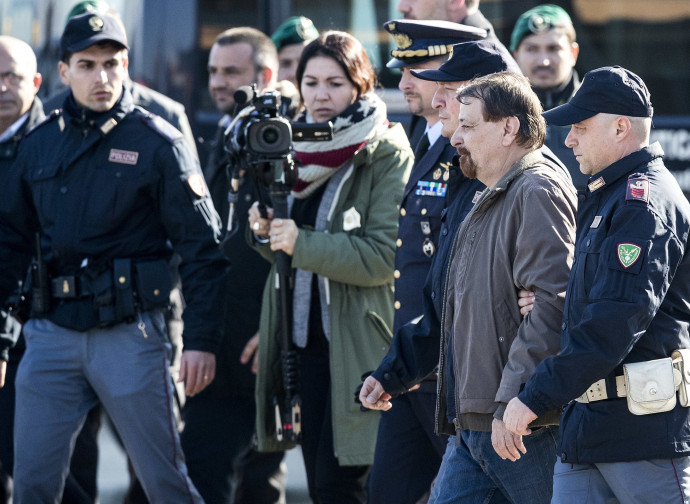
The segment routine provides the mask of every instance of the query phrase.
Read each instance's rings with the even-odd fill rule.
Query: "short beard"
[[[460,159],[460,167],[462,172],[467,178],[471,179],[475,179],[477,176],[477,166],[472,158],[470,152],[463,148],[457,149]]]

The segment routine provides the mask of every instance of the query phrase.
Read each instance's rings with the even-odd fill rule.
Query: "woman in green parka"
[[[346,32],[326,32],[304,49],[296,74],[305,111],[296,121],[309,122],[332,121],[334,134],[329,142],[297,142],[295,156],[299,164],[299,180],[293,188],[288,219],[262,219],[256,205],[250,211],[249,222],[257,249],[270,260],[278,249],[290,255],[294,276],[292,316],[292,337],[299,359],[299,393],[302,399],[302,447],[310,496],[315,503],[366,503],[365,481],[373,457],[379,414],[361,412],[352,395],[364,372],[375,368],[386,353],[390,341],[393,316],[393,276],[398,206],[414,158],[402,126],[388,124],[385,105],[373,92],[375,75],[362,44]],[[261,451],[283,450],[292,446],[286,441],[276,441],[273,398],[282,394],[278,314],[274,267],[265,286],[262,309],[256,390],[258,443]]]

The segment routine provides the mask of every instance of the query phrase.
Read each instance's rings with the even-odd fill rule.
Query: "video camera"
[[[240,87],[234,94],[235,103],[242,108],[225,132],[225,149],[230,159],[231,165],[238,164],[250,169],[257,180],[267,186],[274,182],[279,181],[291,187],[297,181],[297,173],[292,157],[293,141],[323,141],[332,139],[332,123],[294,124],[290,123],[292,99],[282,96],[278,91],[269,91],[259,95],[255,85]],[[277,174],[277,168],[282,168]]]

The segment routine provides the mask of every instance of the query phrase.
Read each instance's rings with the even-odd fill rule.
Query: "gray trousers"
[[[559,460],[555,463],[554,478],[554,488],[552,504],[672,504],[690,503],[690,456],[672,459],[658,459],[627,462],[584,464],[575,464],[563,463]]]
[[[100,401],[113,421],[149,500],[154,504],[199,503],[203,502],[188,476],[172,409],[173,388],[168,368],[171,349],[162,312],[142,313],[143,330],[139,330],[136,323],[78,332],[63,328],[43,319],[30,320],[24,327],[27,349],[19,367],[16,382],[14,504],[59,503],[76,437],[88,411]]]

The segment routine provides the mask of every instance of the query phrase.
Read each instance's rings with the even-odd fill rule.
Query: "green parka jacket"
[[[361,374],[376,368],[386,354],[392,336],[393,306],[393,276],[398,206],[413,163],[413,155],[403,128],[397,124],[390,126],[382,136],[369,142],[342,169],[350,171],[342,178],[340,191],[334,201],[326,224],[327,232],[300,229],[292,259],[292,267],[311,271],[325,278],[331,331],[329,350],[332,396],[332,412],[335,454],[341,465],[368,465],[372,463],[380,414],[373,412],[363,413],[354,401],[354,390],[361,382]],[[258,446],[260,451],[274,451],[288,449],[295,445],[274,439],[275,420],[272,400],[282,389],[279,342],[277,335],[279,323],[275,285],[275,263],[265,285],[260,325],[259,366],[256,383],[257,427]],[[353,214],[352,207],[359,214],[361,226],[343,231],[344,219]],[[259,252],[272,261],[273,255],[268,245],[259,246]]]

